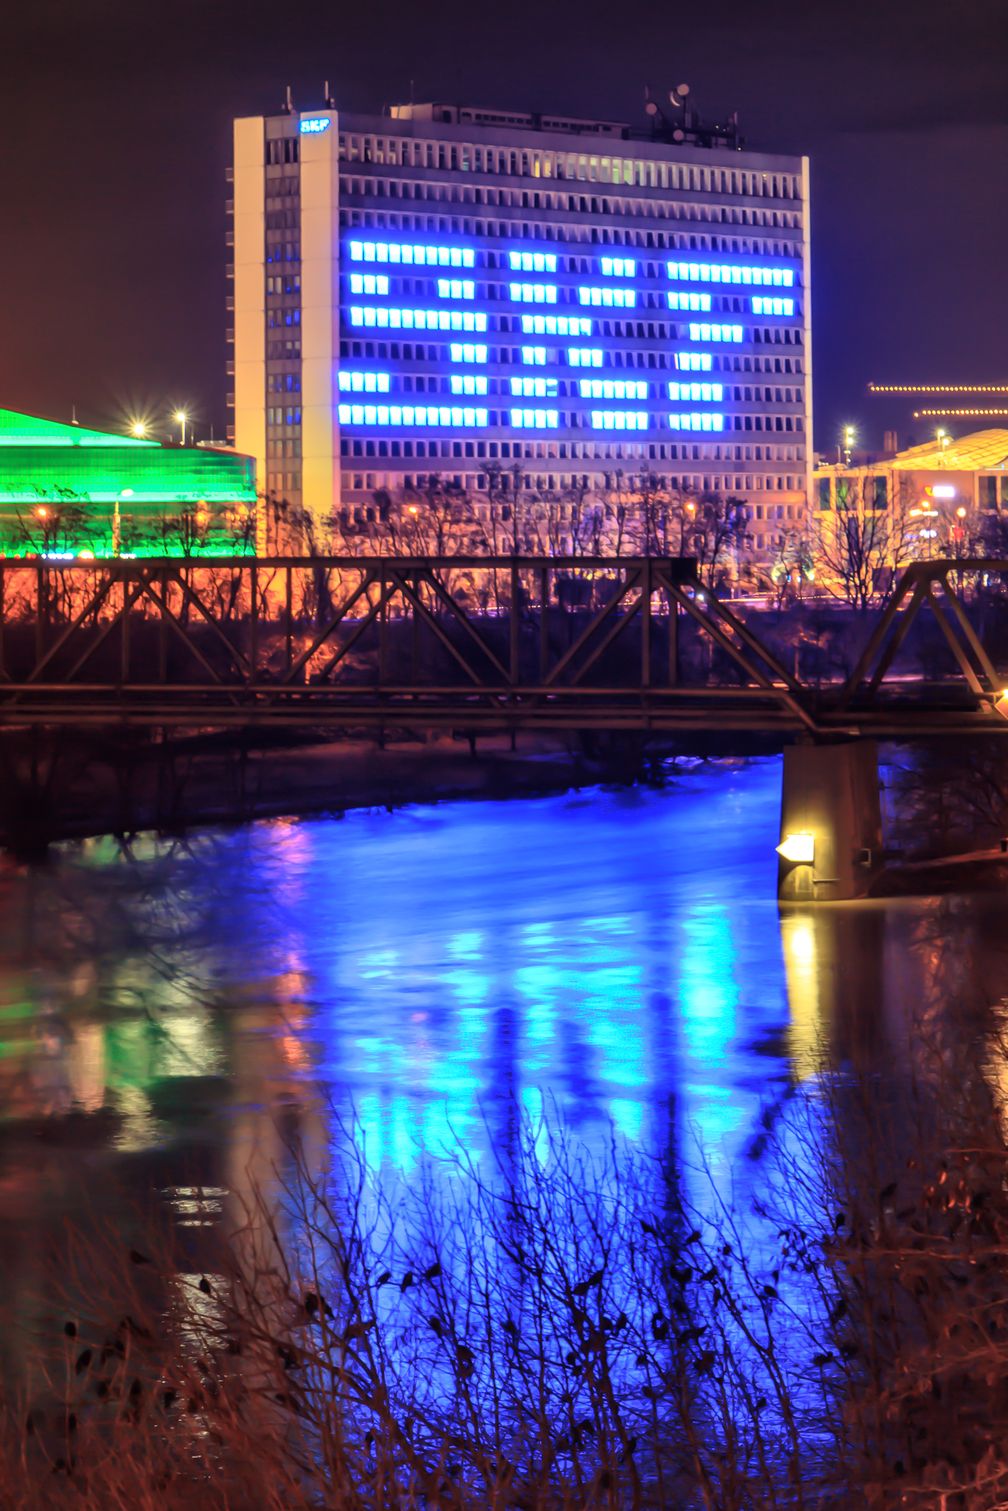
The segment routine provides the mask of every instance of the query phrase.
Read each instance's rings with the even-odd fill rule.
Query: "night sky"
[[[224,210],[231,116],[279,109],[289,81],[299,108],[318,105],[327,75],[338,107],[371,111],[413,97],[643,121],[643,91],[688,81],[702,114],[720,119],[737,109],[748,146],[812,155],[813,327],[817,449],[830,449],[843,422],[854,422],[873,445],[889,423],[908,441],[910,405],[867,398],[867,381],[1008,381],[1008,282],[1003,271],[1008,232],[1008,21],[1004,0],[818,3],[813,0],[724,0],[687,6],[664,0],[512,0],[507,4],[381,0],[319,4],[298,0],[173,0],[171,6],[119,0],[6,0],[0,32],[0,405],[68,418],[73,402],[82,423],[115,423],[123,413],[186,401],[197,416],[199,434],[222,433],[225,417]]]

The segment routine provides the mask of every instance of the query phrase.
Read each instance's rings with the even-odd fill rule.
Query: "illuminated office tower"
[[[414,104],[367,118],[327,109],[235,121],[233,184],[233,442],[256,459],[268,491],[305,506],[322,526],[334,510],[366,506],[377,492],[421,488],[432,474],[477,496],[498,473],[551,496],[573,486],[631,489],[642,473],[658,475],[685,492],[716,491],[748,499],[757,547],[799,525],[809,489],[811,449],[808,159],[739,151],[729,128],[637,134],[625,124]]]

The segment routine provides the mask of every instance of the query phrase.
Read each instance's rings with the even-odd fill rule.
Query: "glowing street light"
[[[782,841],[776,848],[777,853],[785,860],[793,864],[814,864],[815,844],[813,833],[805,832],[787,833]]]
[[[147,421],[141,418],[135,418],[130,423],[129,430],[132,437],[139,439],[144,439],[148,436],[149,428]]]
[[[189,419],[187,411],[181,408],[174,410],[173,419],[174,423],[180,427],[181,439],[181,445],[185,447],[186,439],[186,430]]]
[[[851,454],[856,438],[856,431],[854,425],[845,425],[843,433],[844,455],[845,465],[849,466],[851,461]]]

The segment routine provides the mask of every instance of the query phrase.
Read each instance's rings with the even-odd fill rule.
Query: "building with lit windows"
[[[931,557],[959,537],[976,541],[989,530],[991,522],[1008,513],[1008,429],[993,428],[953,437],[942,428],[932,440],[864,465],[823,464],[814,470],[813,507],[820,518],[841,517],[850,510],[886,511],[897,525],[891,536],[900,543],[901,561]]]
[[[118,555],[229,555],[254,548],[257,498],[254,460],[225,449],[177,446],[0,409],[0,556],[99,557]]]
[[[377,493],[419,490],[432,475],[476,497],[503,474],[548,498],[572,488],[627,489],[639,475],[658,475],[686,493],[708,491],[746,498],[756,547],[768,548],[803,516],[812,476],[808,159],[741,151],[726,128],[638,134],[625,124],[412,104],[373,118],[322,110],[235,121],[232,215],[234,443],[256,458],[266,492],[303,506],[321,526],[336,510],[365,509]]]

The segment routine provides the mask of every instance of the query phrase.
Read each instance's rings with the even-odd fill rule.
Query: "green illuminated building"
[[[257,496],[254,458],[226,450],[164,446],[160,442],[68,425],[0,408],[0,553],[7,556],[220,555],[254,551]]]

